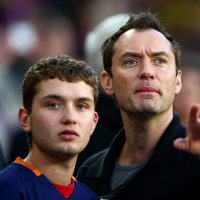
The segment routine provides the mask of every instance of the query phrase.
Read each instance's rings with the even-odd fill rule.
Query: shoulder
[[[21,173],[19,168],[21,167],[15,164],[10,164],[10,165],[3,169],[0,173],[0,199],[4,198],[3,197],[8,195],[11,196],[17,192],[19,188],[19,185],[21,177],[20,175]],[[5,199],[7,199],[6,197]],[[3,195],[5,196],[2,196]]]
[[[21,191],[30,186],[31,183],[34,182],[34,181],[36,177],[34,173],[32,171],[25,167],[20,164],[16,163],[12,163],[0,172],[0,200],[1,198],[1,193],[9,194],[9,195],[13,194],[17,194]]]
[[[12,163],[13,164],[11,164],[2,170],[0,172],[0,183],[2,183],[2,181],[9,181],[13,180],[12,181],[16,179],[14,178],[17,178],[20,172],[20,166],[17,165]]]

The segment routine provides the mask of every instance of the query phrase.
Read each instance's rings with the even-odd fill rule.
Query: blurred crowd
[[[200,91],[198,88],[200,84],[200,24],[198,21],[200,15],[199,11],[200,5],[199,1],[181,0],[174,1],[170,0],[165,0],[161,2],[158,0],[109,0],[105,1],[97,0],[76,0],[72,1],[60,0],[11,0],[2,0],[0,3],[0,100],[0,145],[7,165],[14,160],[16,156],[26,154],[27,150],[26,142],[26,138],[18,124],[18,119],[17,115],[18,109],[21,104],[21,89],[20,87],[24,71],[39,58],[45,56],[51,56],[61,54],[68,54],[78,58],[85,59],[92,65],[98,73],[102,70],[102,66],[96,62],[99,57],[99,51],[90,57],[86,55],[88,46],[85,45],[87,37],[101,21],[112,15],[124,13],[130,13],[138,10],[149,9],[157,13],[165,26],[179,40],[182,45],[183,55],[183,66],[184,70],[183,79],[183,89],[181,93],[177,98],[174,105],[175,109],[181,113],[183,123],[186,123],[185,113],[189,113],[189,108],[192,102],[196,101],[200,102]],[[100,98],[98,112],[100,112],[100,123],[97,128],[100,132],[105,131],[103,121],[109,123],[113,127],[112,131],[108,129],[112,134],[111,138],[122,126],[120,117],[116,106],[110,107],[113,103],[111,98],[102,102]],[[110,139],[108,134],[108,139],[102,138],[104,145],[100,146],[94,150],[86,149],[85,154],[89,155],[109,145]],[[98,51],[98,40],[92,42]],[[109,117],[106,118],[104,112],[109,109]],[[107,26],[112,29],[113,23]],[[100,141],[98,135],[96,140]],[[113,122],[108,121],[113,118]]]

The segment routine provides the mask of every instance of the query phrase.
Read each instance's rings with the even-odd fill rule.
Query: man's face
[[[98,120],[98,115],[95,111],[94,105],[93,88],[82,81],[74,83],[58,80],[60,79],[50,79],[40,82],[37,86],[37,93],[33,99],[32,110],[31,114],[28,114],[25,109],[21,109],[20,121],[24,120],[25,124],[24,129],[27,133],[31,132],[32,136],[32,151],[36,151],[59,157],[60,156],[75,155],[82,151],[85,148],[96,125]]]
[[[160,113],[166,110],[172,109],[172,104],[175,94],[180,92],[181,86],[181,76],[180,72],[176,75],[175,57],[169,41],[159,32],[153,29],[139,30],[131,29],[120,36],[114,46],[114,51],[112,59],[112,78],[104,74],[100,80],[107,80],[106,84],[109,89],[109,93],[115,95],[120,108],[124,111],[128,113],[140,112],[144,113]]]

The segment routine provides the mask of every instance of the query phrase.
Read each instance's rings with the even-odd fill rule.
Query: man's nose
[[[145,59],[141,64],[140,73],[140,78],[143,79],[154,79],[155,75],[155,72],[154,67],[152,63],[149,59]]]

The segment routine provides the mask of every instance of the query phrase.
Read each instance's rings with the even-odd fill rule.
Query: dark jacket
[[[119,189],[116,191],[111,191],[109,184],[111,173],[117,157],[123,146],[125,139],[125,134],[123,129],[116,137],[110,147],[110,148],[100,152],[89,158],[80,168],[78,172],[77,178],[87,185],[103,199],[128,200],[167,200],[178,199],[185,200],[200,199],[200,160],[197,156],[178,150],[173,147],[173,141],[177,138],[186,136],[186,128],[182,126],[178,115],[175,113],[172,121],[160,139],[151,157],[143,169],[136,174],[134,178],[130,180]]]

